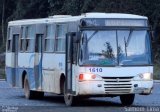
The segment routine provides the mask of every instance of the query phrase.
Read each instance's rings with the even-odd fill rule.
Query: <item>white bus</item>
[[[69,106],[74,105],[78,97],[90,97],[101,96],[112,97],[119,96],[123,105],[130,105],[134,102],[135,94],[146,95],[151,94],[153,87],[153,68],[151,52],[151,37],[148,22],[148,18],[143,16],[128,14],[106,13],[87,13],[79,16],[59,15],[41,19],[18,20],[9,22],[8,27],[8,32],[6,52],[6,69],[7,81],[14,87],[19,87],[24,88],[25,97],[29,99],[43,97],[45,92],[47,92],[64,95],[65,104]]]

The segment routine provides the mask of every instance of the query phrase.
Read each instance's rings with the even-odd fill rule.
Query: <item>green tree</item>
[[[49,6],[49,15],[55,15],[62,14],[64,12],[63,7],[64,3],[65,5],[65,0],[48,0]]]

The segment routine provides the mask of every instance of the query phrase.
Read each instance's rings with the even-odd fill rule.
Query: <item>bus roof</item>
[[[9,26],[20,25],[36,24],[40,23],[41,24],[46,23],[61,22],[70,22],[77,21],[83,18],[102,18],[117,19],[146,19],[144,20],[149,19],[145,16],[135,15],[131,14],[117,13],[87,13],[77,16],[63,15],[59,15],[51,16],[47,18],[33,19],[27,19],[19,20],[11,21],[9,22]]]
[[[86,14],[81,14],[83,15],[87,18],[114,18],[119,19],[117,18],[122,19],[147,19],[147,17],[143,16],[130,14],[118,13],[84,13]]]

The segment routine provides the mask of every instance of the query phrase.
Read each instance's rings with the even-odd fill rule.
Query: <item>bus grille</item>
[[[108,94],[126,94],[130,93],[131,89],[132,86],[131,81],[133,77],[103,77],[103,79],[105,83],[104,82],[105,93]]]

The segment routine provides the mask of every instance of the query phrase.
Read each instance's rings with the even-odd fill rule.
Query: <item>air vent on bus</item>
[[[121,93],[125,94],[129,94],[131,90],[132,86],[131,81],[133,77],[103,77],[103,79],[105,83],[104,82],[104,87],[106,94],[123,94]]]

